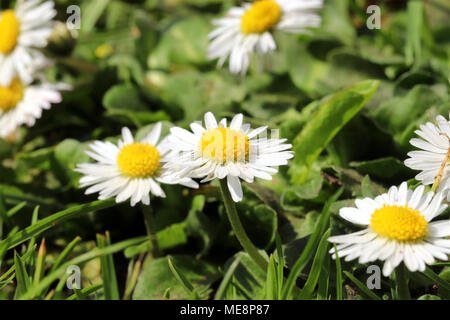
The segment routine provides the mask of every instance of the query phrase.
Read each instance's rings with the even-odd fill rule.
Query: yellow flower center
[[[5,10],[2,14],[0,20],[0,52],[6,55],[10,53],[15,47],[17,43],[20,32],[20,26],[19,21],[15,15],[13,10]]]
[[[3,114],[10,110],[15,108],[19,101],[21,101],[23,96],[23,91],[24,87],[19,79],[14,79],[8,87],[0,86],[0,110]]]
[[[219,127],[220,128],[211,129],[203,133],[199,147],[203,157],[221,162],[231,161],[235,162],[248,160],[249,156],[249,138],[243,134],[235,130]]]
[[[282,14],[282,10],[276,1],[272,0],[260,0],[253,3],[249,9],[243,14],[241,21],[241,31],[245,34],[258,33],[262,33],[268,30],[277,24]]]
[[[382,236],[388,237],[390,239],[400,241],[414,241],[422,239],[425,237],[428,231],[428,224],[424,217],[420,214],[418,210],[414,210],[405,205],[405,207],[394,205],[385,205],[381,208],[374,211],[370,223],[370,227],[377,233]]]
[[[117,164],[122,173],[133,178],[140,178],[149,176],[155,173],[160,166],[160,155],[156,147],[148,143],[133,143],[125,146],[121,149],[117,157]]]

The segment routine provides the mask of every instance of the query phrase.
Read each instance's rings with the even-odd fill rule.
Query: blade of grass
[[[1,268],[3,263],[3,259],[8,250],[9,242],[10,241],[6,241],[0,244],[0,270]],[[8,237],[12,236],[18,232],[18,227],[15,227],[9,232]],[[1,276],[0,278],[1,280]]]
[[[438,274],[434,273],[432,269],[428,267],[427,267],[423,274],[431,280],[440,286],[446,289],[446,290],[450,290],[450,283],[444,279],[439,276]]]
[[[346,271],[343,271],[346,276],[360,289],[363,294],[364,294],[368,297],[374,300],[383,300],[370,290],[361,282],[355,277],[350,273]]]
[[[336,294],[337,300],[342,300],[343,298],[343,290],[342,271],[341,262],[337,251],[336,248],[336,244],[334,244],[334,247],[336,255]]]
[[[100,261],[101,259],[101,270],[104,289],[105,299],[108,300],[119,300],[119,294],[118,290],[117,279],[112,254],[106,254],[101,256]],[[110,236],[108,231],[105,236],[97,235],[97,243],[99,248],[103,248],[106,246],[110,246]]]
[[[322,268],[323,262],[327,253],[328,243],[328,239],[330,232],[329,228],[323,235],[321,239],[312,264],[308,277],[304,286],[298,298],[299,300],[311,299],[313,293],[318,281]]]
[[[282,300],[286,300],[290,298],[293,289],[296,281],[301,272],[306,266],[312,257],[314,251],[318,244],[320,238],[323,233],[327,228],[330,216],[330,209],[332,204],[339,198],[343,191],[343,188],[340,188],[326,203],[323,208],[321,215],[302,253],[294,265],[289,274],[282,292]]]
[[[16,299],[20,298],[23,294],[27,292],[29,285],[29,278],[25,265],[23,261],[17,253],[18,252],[14,252],[14,263],[16,271],[16,275],[17,285],[14,298]]]
[[[266,290],[265,295],[265,299],[268,300],[277,300],[278,296],[277,295],[278,290],[277,287],[277,277],[276,275],[277,271],[274,259],[272,254],[271,254],[269,259],[269,263],[268,265],[266,282],[265,287]]]
[[[141,269],[142,263],[141,258],[135,262],[133,266],[130,261],[130,266],[129,271],[131,274],[128,280],[127,279],[126,287],[124,295],[124,300],[129,300],[132,294],[137,282]]]
[[[40,207],[38,206],[36,206],[33,211],[32,216],[31,222],[30,226],[32,226],[36,224],[38,220],[39,210]],[[36,240],[34,236],[32,237],[31,237],[29,242],[28,245],[28,250],[33,250],[34,246],[35,248]]]
[[[5,205],[4,196],[2,190],[0,190],[0,239],[4,238],[3,237],[3,225],[7,217],[6,213],[6,209]]]
[[[33,283],[35,284],[39,283],[40,280],[44,273],[45,269],[45,259],[46,255],[45,238],[43,238],[40,245],[38,252],[38,254],[35,271]]]
[[[76,289],[76,293],[68,297],[66,300],[80,300],[79,298],[79,294],[81,294],[85,299],[90,295],[96,292],[102,288],[103,287],[103,283],[98,283],[91,286],[80,290]]]
[[[242,257],[242,255],[237,255],[236,258],[227,270],[223,278],[223,279],[218,288],[214,299],[217,300],[222,300],[225,295],[227,289],[232,279],[234,273],[237,267],[238,267]]]
[[[330,256],[326,254],[324,260],[325,261],[322,267],[322,270],[319,277],[318,281],[317,300],[328,300],[329,298],[329,292],[330,270]]]
[[[0,276],[0,282],[7,278],[10,275],[14,272],[16,268],[15,264],[13,264],[5,273]],[[26,252],[22,257],[22,259],[24,262],[28,262],[28,259],[34,254],[34,250]],[[12,276],[15,277],[15,275]]]
[[[86,262],[99,257],[106,254],[110,254],[122,251],[128,247],[134,245],[150,240],[147,236],[143,236],[145,237],[141,237],[125,240],[112,245],[102,248],[96,248],[89,251],[63,264],[56,270],[54,272],[50,273],[41,280],[38,285],[34,285],[30,287],[28,291],[20,299],[31,299],[37,296],[44,290],[50,286],[53,282],[64,275],[68,267],[72,265],[79,265]]]
[[[20,211],[21,209],[27,205],[27,202],[25,201],[23,201],[12,208],[6,212],[6,215],[9,219],[10,218]]]
[[[0,246],[4,241],[8,240],[9,244],[8,248],[10,249],[30,239],[55,226],[56,225],[76,216],[86,213],[100,210],[114,206],[116,204],[114,199],[109,199],[107,200],[102,200],[80,205],[74,206],[65,210],[56,213],[41,220],[35,224],[28,227],[16,233],[15,235],[0,242]]]
[[[277,270],[278,290],[277,294],[280,299],[282,295],[282,290],[284,282],[284,267],[285,263],[284,258],[284,254],[282,246],[281,239],[278,233],[276,235],[275,241],[276,239],[277,260]]]
[[[81,240],[81,239],[82,238],[77,236],[75,239],[70,242],[58,256],[57,258],[50,269],[50,272],[52,272],[56,270],[68,257],[75,247]]]
[[[194,288],[193,286],[187,278],[177,269],[173,263],[172,259],[169,255],[168,260],[169,267],[175,277],[183,287],[188,294],[192,294],[194,290]]]

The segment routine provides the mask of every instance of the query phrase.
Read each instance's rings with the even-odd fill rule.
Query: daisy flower
[[[369,198],[355,200],[356,208],[348,207],[340,209],[339,215],[346,220],[366,228],[362,230],[348,235],[333,236],[328,239],[330,242],[337,243],[337,249],[340,258],[345,257],[345,262],[358,258],[360,265],[377,260],[384,261],[383,276],[389,276],[394,269],[403,261],[407,268],[412,272],[425,270],[427,264],[433,264],[436,258],[446,261],[450,252],[450,240],[444,238],[450,236],[450,220],[430,222],[446,209],[447,205],[442,203],[443,197],[442,193],[435,194],[431,191],[425,194],[423,184],[413,191],[408,189],[407,183],[403,182],[398,189],[396,186],[391,187],[388,192],[373,199]],[[330,252],[333,258],[337,257],[332,248]]]
[[[135,206],[139,201],[146,205],[150,205],[150,193],[164,198],[165,194],[159,183],[168,184],[180,184],[193,188],[197,188],[198,184],[189,178],[177,178],[161,165],[166,161],[170,150],[165,147],[166,139],[157,144],[161,134],[161,123],[157,123],[149,134],[141,142],[135,142],[133,136],[128,128],[122,128],[122,139],[118,140],[118,145],[108,142],[96,141],[90,145],[91,151],[85,151],[89,156],[98,162],[96,163],[79,164],[75,170],[85,175],[79,180],[81,188],[90,186],[85,193],[90,194],[99,192],[99,200],[115,197],[117,203],[130,199],[131,206]]]
[[[238,73],[245,74],[249,66],[251,58],[254,52],[260,56],[276,49],[276,44],[272,34],[274,30],[280,30],[292,33],[307,33],[306,28],[311,27],[318,27],[321,22],[321,17],[315,12],[319,9],[323,7],[323,0],[258,0],[251,3],[247,3],[240,7],[234,7],[229,10],[227,16],[221,19],[213,20],[213,24],[218,27],[208,35],[211,40],[208,50],[208,59],[219,59],[218,66],[221,67],[229,57],[229,68],[232,73]]]
[[[0,85],[0,137],[4,138],[14,131],[20,126],[24,124],[31,126],[35,125],[36,119],[40,118],[43,110],[47,110],[51,108],[51,103],[60,103],[62,99],[59,90],[69,90],[70,86],[63,84],[51,84],[42,79],[41,84],[33,84],[29,85],[24,83],[18,78],[14,78],[9,85],[5,86]]]
[[[405,160],[405,165],[415,170],[421,171],[415,178],[420,181],[425,185],[429,185],[435,183],[436,189],[439,184],[441,191],[450,187],[450,122],[442,116],[437,116],[436,121],[436,125],[430,122],[420,126],[420,130],[414,132],[423,139],[414,138],[409,141],[414,146],[423,150],[417,151],[412,151],[408,153],[409,158]],[[447,198],[450,202],[450,191]]]
[[[195,122],[190,125],[192,132],[178,127],[171,128],[171,134],[169,138],[169,145],[177,155],[166,165],[176,172],[181,176],[188,176],[194,178],[203,178],[202,182],[206,182],[216,178],[221,179],[227,178],[227,185],[233,200],[237,202],[242,200],[243,194],[240,179],[250,183],[254,181],[255,177],[271,181],[271,174],[277,173],[277,166],[286,165],[288,160],[293,157],[293,152],[288,150],[293,145],[284,143],[286,139],[258,137],[267,130],[266,126],[251,130],[249,124],[243,124],[243,114],[237,114],[232,120],[229,127],[227,127],[227,119],[222,119],[218,124],[212,112],[207,112],[204,117],[205,127]]]
[[[36,48],[44,48],[47,44],[47,38],[51,35],[53,24],[52,20],[56,14],[53,1],[46,1],[42,4],[40,0],[18,0],[14,10],[9,9],[0,12],[0,85],[6,86],[10,84],[13,79],[17,77],[23,82],[27,83],[32,81],[32,73],[30,67],[34,59],[39,58],[43,56]]]

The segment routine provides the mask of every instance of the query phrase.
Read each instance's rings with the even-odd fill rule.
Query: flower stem
[[[235,204],[228,189],[226,179],[220,179],[220,187],[225,207],[229,221],[234,232],[237,238],[241,245],[244,249],[260,268],[265,271],[267,268],[268,264],[265,258],[260,254],[258,250],[251,241],[248,237],[245,231],[239,218]]]
[[[397,298],[400,300],[410,300],[411,298],[408,286],[407,279],[407,271],[405,266],[402,262],[395,270],[395,275],[397,287]]]
[[[161,255],[156,234],[154,219],[154,214],[153,210],[151,206],[143,205],[141,206],[142,210],[144,219],[145,226],[148,234],[150,238],[151,244],[152,246],[151,253],[153,257],[157,257]]]

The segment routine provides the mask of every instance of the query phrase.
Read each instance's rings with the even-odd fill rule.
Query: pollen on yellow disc
[[[211,129],[203,133],[201,141],[199,146],[203,157],[220,162],[234,161],[233,162],[249,160],[249,138],[245,135],[235,130],[219,127],[220,128]]]
[[[418,211],[408,207],[409,206],[385,205],[381,208],[374,211],[370,223],[370,227],[378,234],[393,240],[409,242],[407,241],[414,241],[422,239],[427,235],[428,229],[428,223],[424,217]]]
[[[13,10],[6,10],[1,14],[0,21],[0,52],[4,54],[8,54],[13,51],[17,43],[20,32],[20,24]]]
[[[21,81],[17,79],[13,79],[10,85],[6,87],[0,86],[0,109],[4,114],[10,110],[15,108],[19,101],[21,101],[23,96],[23,91],[24,87],[21,82]]]
[[[121,149],[117,157],[117,165],[124,175],[134,178],[141,178],[151,176],[157,171],[160,166],[160,155],[156,147],[148,143],[133,143],[125,146]]]
[[[276,1],[272,0],[260,0],[253,3],[249,9],[244,13],[241,19],[241,31],[245,34],[258,33],[262,33],[270,29],[276,25],[280,19],[282,11],[279,5]]]

